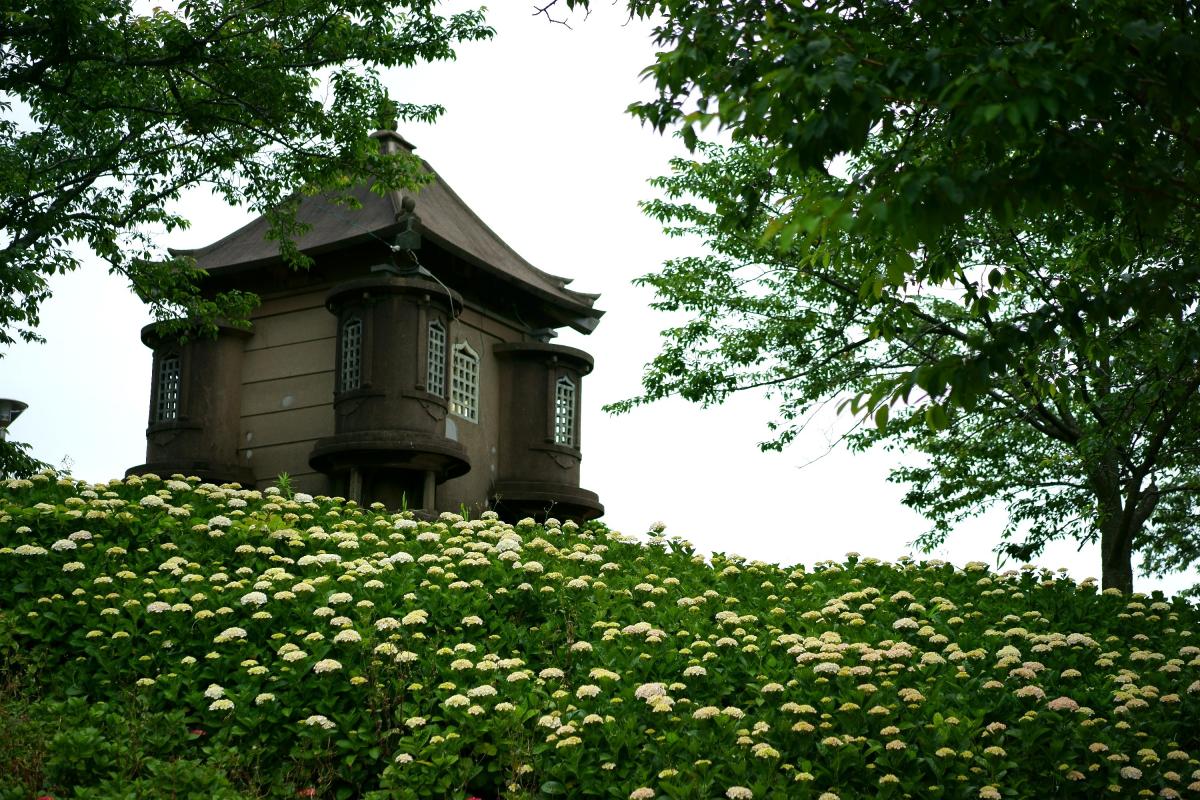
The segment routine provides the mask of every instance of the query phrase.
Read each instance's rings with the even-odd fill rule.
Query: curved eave
[[[461,198],[427,161],[420,161],[434,180],[415,192],[391,191],[376,194],[369,183],[353,187],[344,194],[358,204],[353,210],[322,195],[305,196],[296,212],[298,220],[309,228],[295,240],[300,253],[312,257],[379,239],[381,244],[402,230],[411,213],[424,239],[544,307],[548,317],[557,323],[555,327],[568,326],[586,334],[594,329],[604,312],[593,307],[599,295],[567,289],[572,280],[537,269],[503,240]],[[199,249],[170,249],[172,255],[193,258],[198,266],[214,276],[229,276],[281,263],[278,244],[267,239],[269,224],[262,215],[219,240]]]
[[[562,323],[584,334],[590,333],[594,329],[605,312],[580,299],[560,295],[523,281],[504,270],[496,268],[464,249],[447,240],[433,231],[422,229],[422,236],[444,250],[460,258],[505,283],[563,312]],[[595,299],[600,295],[586,295],[562,289],[563,294],[576,295],[582,298]],[[589,326],[586,320],[595,320]]]
[[[227,276],[282,263],[282,257],[276,255],[234,263],[206,266],[202,263],[202,256],[214,249],[221,241],[203,248],[191,250],[168,248],[168,252],[173,256],[194,258],[203,270],[213,276]],[[312,257],[362,244],[400,232],[404,227],[400,222],[371,231],[359,233],[337,241],[299,249],[302,254]],[[234,231],[231,237],[241,231]]]
[[[515,265],[529,273],[532,278],[546,282],[560,292],[589,308],[600,295],[580,292],[566,288],[574,280],[541,270],[532,264],[513,248],[486,223],[457,193],[427,161],[422,160],[423,165],[436,179],[428,188],[436,188],[441,190],[451,202],[453,212],[464,214],[472,225],[463,227],[476,229],[500,249],[501,253],[511,259]],[[420,202],[422,189],[414,196],[418,218],[421,218],[422,208]],[[402,201],[402,195],[392,199],[395,207],[400,207],[397,203]],[[532,285],[530,281],[520,280],[523,284]],[[512,276],[519,280],[519,276]]]

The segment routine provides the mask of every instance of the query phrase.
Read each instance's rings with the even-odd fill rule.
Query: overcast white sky
[[[599,493],[610,525],[627,533],[642,532],[655,520],[709,551],[735,552],[766,561],[809,564],[853,551],[888,559],[910,551],[907,544],[926,527],[922,518],[901,504],[902,488],[885,480],[895,457],[882,451],[856,456],[829,446],[853,421],[829,413],[783,454],[758,451],[775,407],[760,397],[745,396],[708,410],[673,400],[615,418],[602,413],[600,405],[636,394],[643,365],[655,355],[667,318],[647,308],[653,295],[630,284],[686,246],[668,238],[636,206],[652,194],[646,179],[667,172],[667,159],[683,151],[675,140],[642,128],[623,111],[630,102],[651,93],[637,75],[653,59],[646,24],[626,23],[619,6],[600,5],[587,22],[577,17],[571,30],[532,16],[530,4],[508,0],[488,17],[499,33],[494,40],[461,47],[457,61],[389,75],[386,82],[399,100],[443,103],[448,112],[433,126],[407,125],[401,131],[479,215],[513,247],[539,268],[576,279],[573,288],[602,294],[603,321],[591,337],[567,332],[556,341],[580,347],[595,355],[596,369],[584,384],[582,485]],[[150,318],[136,297],[93,260],[86,270],[54,281],[55,297],[44,307],[42,331],[48,344],[13,346],[0,361],[0,396],[25,400],[31,407],[10,430],[13,438],[32,443],[35,455],[59,466],[67,459],[76,476],[104,481],[143,461],[151,360],[137,333]],[[249,216],[201,192],[184,199],[193,228],[164,238],[164,246],[197,247],[216,240],[248,221]],[[971,559],[992,562],[1002,519],[993,513],[962,527],[934,556],[961,564]],[[1054,547],[1037,562],[1082,577],[1099,574],[1099,552],[1067,542]],[[1200,581],[1194,570],[1162,580],[1136,579],[1136,589],[1175,591]]]

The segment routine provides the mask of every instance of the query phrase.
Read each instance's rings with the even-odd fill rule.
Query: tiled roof
[[[567,288],[571,280],[539,270],[514,251],[471,210],[426,161],[423,166],[434,175],[434,181],[415,193],[389,192],[380,196],[367,185],[355,187],[348,193],[362,205],[357,210],[331,201],[330,195],[313,195],[302,200],[296,218],[309,228],[296,242],[300,250],[310,256],[375,237],[386,239],[400,228],[406,195],[416,202],[414,210],[423,237],[486,271],[563,309],[578,320],[571,326],[587,331],[594,327],[603,312],[592,307],[598,295],[579,292]],[[278,242],[265,238],[270,224],[261,216],[235,232],[207,246],[192,250],[173,250],[174,254],[192,256],[199,267],[214,273],[248,269],[279,260]],[[375,137],[390,140],[408,144],[391,132],[381,132]]]

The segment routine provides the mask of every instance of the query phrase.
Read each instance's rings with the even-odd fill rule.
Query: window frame
[[[160,354],[155,367],[154,398],[152,408],[152,425],[178,423],[183,417],[183,360],[181,352],[172,350]],[[173,397],[168,399],[163,396],[173,389]],[[167,383],[173,372],[174,386]],[[172,372],[167,372],[172,364],[174,368]],[[166,416],[164,410],[172,415]]]
[[[426,326],[426,367],[425,390],[436,397],[447,399],[447,371],[449,347],[449,340],[447,328],[440,319],[431,319]],[[435,331],[438,336],[435,340]]]
[[[567,375],[560,375],[554,382],[554,395],[552,427],[554,444],[572,448],[577,448],[578,393],[577,384]]]
[[[362,314],[352,313],[344,318],[339,326],[337,376],[336,375],[337,394],[343,394],[361,389],[365,384],[365,378],[366,325]],[[348,362],[350,342],[347,335],[348,329],[357,323],[357,341],[352,344],[357,347],[352,364]],[[354,385],[348,385],[348,369],[353,369]]]
[[[449,410],[451,414],[471,422],[479,423],[480,387],[481,359],[478,353],[464,340],[455,344],[452,349],[449,401]],[[468,381],[460,376],[460,357],[467,363],[473,364],[474,369],[461,373],[472,380]],[[465,390],[459,388],[460,381],[468,384]]]

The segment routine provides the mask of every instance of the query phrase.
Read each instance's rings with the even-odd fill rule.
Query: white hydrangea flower
[[[408,613],[401,619],[401,624],[406,626],[417,625],[424,625],[428,620],[428,612],[420,609]]]
[[[653,682],[655,683],[646,683],[638,686],[635,690],[634,694],[637,699],[649,701],[655,698],[666,696],[666,686],[662,683]]]
[[[245,639],[247,635],[247,631],[240,627],[231,627],[224,630],[214,638],[214,643],[222,643],[238,639]]]
[[[461,694],[454,694],[445,701],[444,701],[443,705],[448,708],[456,708],[470,706],[470,701],[466,696]]]
[[[336,727],[335,723],[330,720],[325,716],[317,714],[318,715],[312,715],[301,721],[301,724],[313,727],[319,727],[325,730],[331,730]]]

